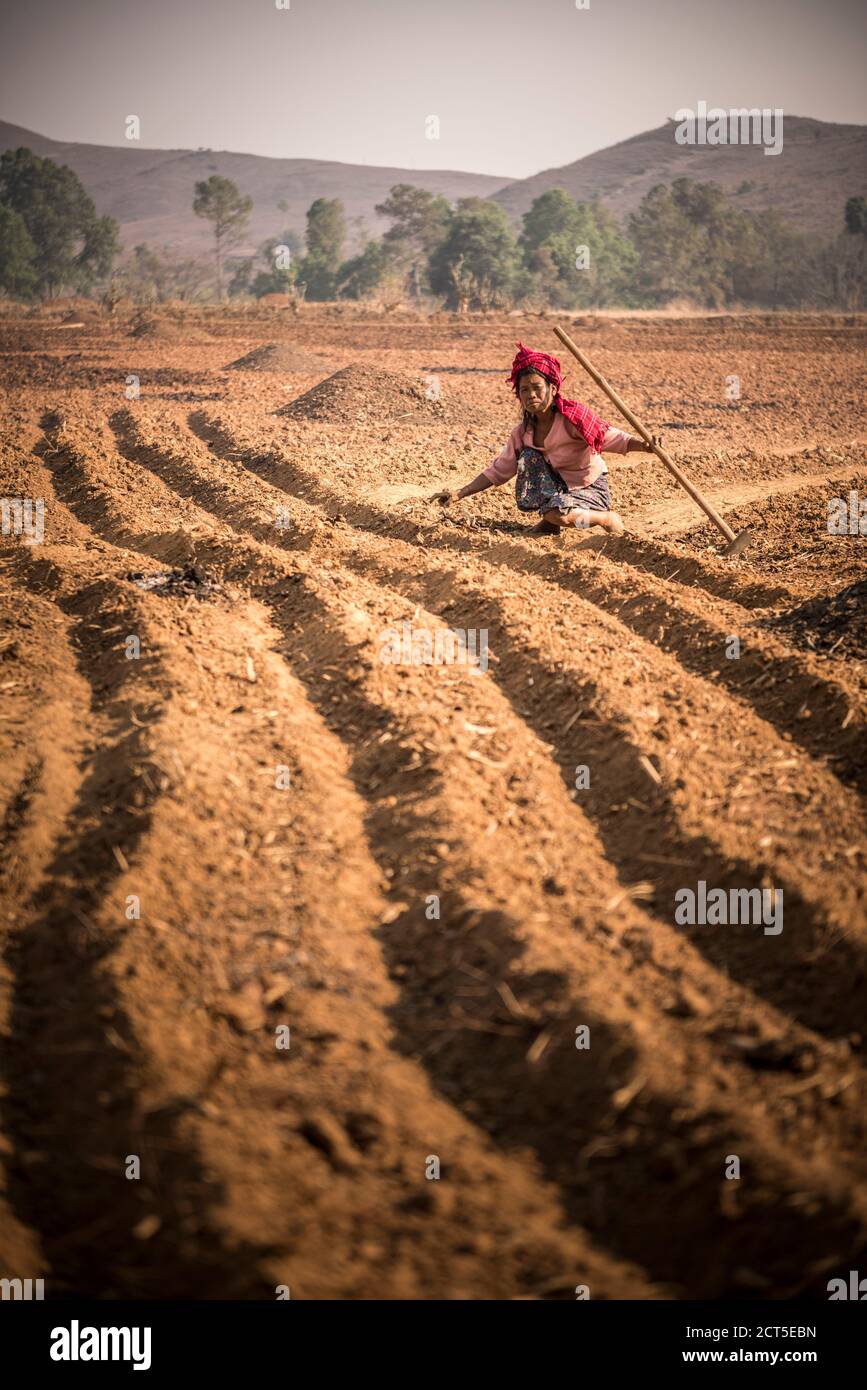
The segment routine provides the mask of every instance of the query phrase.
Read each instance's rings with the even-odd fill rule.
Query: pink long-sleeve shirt
[[[513,478],[517,471],[518,454],[526,446],[539,447],[549,463],[561,476],[569,489],[587,487],[609,470],[601,456],[589,447],[574,425],[558,411],[543,445],[534,446],[532,422],[525,431],[519,422],[512,431],[501,453],[482,473],[497,486]],[[611,426],[603,439],[602,448],[605,452],[626,453],[630,435]]]

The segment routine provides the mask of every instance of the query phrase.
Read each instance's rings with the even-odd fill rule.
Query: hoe
[[[727,542],[721,554],[731,557],[741,554],[752,541],[751,529],[746,528],[736,535],[726,522],[660,446],[654,443],[652,435],[640,422],[620,397],[563,330],[555,324],[554,332],[608,397],[680,484],[722,533]]]

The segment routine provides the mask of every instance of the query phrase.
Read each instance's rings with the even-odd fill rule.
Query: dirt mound
[[[92,307],[78,311],[73,307],[63,314],[60,320],[62,325],[98,326],[102,321],[100,314]]]
[[[328,363],[321,357],[296,344],[288,343],[267,343],[259,346],[240,358],[228,364],[228,369],[244,370],[264,373],[275,372],[310,373],[319,370],[327,370]]]
[[[192,343],[210,341],[212,336],[197,327],[187,327],[174,319],[162,318],[148,314],[137,314],[130,322],[128,329],[129,335],[136,338],[169,343]]]
[[[443,399],[441,385],[436,378],[418,379],[357,363],[351,363],[275,413],[291,418],[350,424],[389,421],[428,424],[436,423],[466,425],[475,423],[479,413],[468,403],[451,398]]]

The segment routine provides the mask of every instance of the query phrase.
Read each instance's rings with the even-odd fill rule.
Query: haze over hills
[[[547,170],[526,179],[513,181],[490,195],[517,222],[535,198],[550,188],[561,187],[579,202],[597,197],[619,218],[635,209],[652,186],[682,177],[719,183],[736,207],[754,211],[773,207],[800,230],[831,236],[842,230],[846,199],[867,192],[867,126],[838,124],[786,114],[783,121],[783,147],[778,155],[766,155],[761,145],[679,145],[675,138],[675,120],[561,167]]]
[[[215,173],[230,179],[254,201],[247,241],[235,249],[238,254],[251,254],[267,237],[291,227],[304,236],[307,209],[317,197],[342,199],[348,225],[347,255],[361,247],[351,219],[361,216],[370,234],[381,235],[390,224],[374,212],[375,205],[385,199],[394,183],[410,183],[446,197],[451,203],[463,196],[486,196],[509,181],[505,178],[454,171],[413,170],[301,159],[279,159],[227,151],[146,149],[132,142],[122,147],[62,142],[0,120],[0,152],[25,145],[36,154],[73,168],[90,194],[100,215],[109,214],[119,222],[123,248],[142,242],[167,246],[179,254],[194,255],[210,252],[212,241],[209,225],[191,211],[195,183]],[[277,206],[282,200],[287,206],[285,212]]]
[[[105,146],[58,141],[0,121],[0,152],[21,145],[74,169],[92,197],[99,213],[116,217],[125,249],[143,241],[189,256],[211,251],[210,226],[191,212],[194,184],[215,172],[230,179],[254,200],[248,239],[236,252],[249,255],[263,240],[289,228],[304,234],[307,209],[316,197],[340,197],[346,210],[349,235],[345,254],[359,250],[364,235],[380,235],[389,224],[373,210],[395,183],[405,182],[442,194],[452,202],[465,195],[488,197],[500,204],[517,227],[534,198],[549,188],[562,187],[578,200],[597,198],[620,218],[634,209],[652,186],[683,176],[718,182],[738,207],[754,211],[773,206],[799,229],[832,236],[842,229],[846,198],[867,192],[867,126],[834,124],[804,117],[785,116],[782,152],[767,156],[760,145],[684,146],[676,143],[674,120],[569,164],[521,180],[455,171],[412,170],[303,159],[279,159],[228,151],[147,149],[136,146]]]

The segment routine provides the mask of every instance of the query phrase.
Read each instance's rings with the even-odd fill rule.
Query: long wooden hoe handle
[[[734,532],[701,493],[660,446],[654,443],[651,435],[616,392],[565,332],[555,324],[554,332],[613,403],[638,434],[644,439],[648,446],[664,464],[679,483],[718,528],[730,543],[737,539]]]

